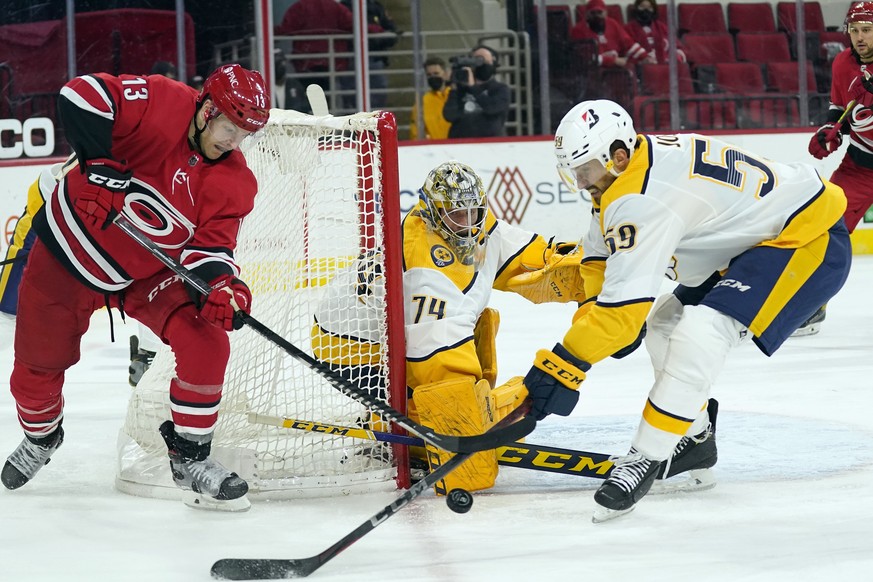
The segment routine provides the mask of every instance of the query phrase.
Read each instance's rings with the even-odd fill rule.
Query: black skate
[[[160,432],[167,445],[171,471],[175,484],[184,491],[183,500],[190,507],[228,511],[247,511],[250,507],[250,503],[246,497],[249,485],[240,477],[209,457],[211,441],[201,443],[190,440],[176,433],[172,421],[165,421],[160,428]]]
[[[711,468],[717,463],[718,457],[715,437],[718,408],[718,402],[711,398],[708,403],[707,411],[709,418],[709,425],[702,433],[689,437],[683,437],[677,445],[669,462],[665,464],[657,479],[665,479],[681,473]]]
[[[52,435],[36,440],[26,437],[16,449],[8,458],[0,474],[0,480],[7,489],[14,490],[21,487],[33,478],[40,469],[50,462],[51,455],[63,444],[64,430],[59,427]]]
[[[139,348],[139,341],[135,334],[130,337],[130,353],[129,376],[129,383],[132,387],[136,387],[141,378],[151,365],[156,354],[157,353]]]
[[[649,459],[632,447],[626,456],[613,459],[614,465],[609,476],[595,493],[594,499],[597,504],[592,521],[596,523],[610,520],[632,511],[636,503],[646,495],[651,488],[663,466],[664,462]]]
[[[796,330],[792,333],[790,337],[800,337],[813,335],[817,334],[820,330],[822,323],[826,318],[826,305],[823,305],[812,315]]]

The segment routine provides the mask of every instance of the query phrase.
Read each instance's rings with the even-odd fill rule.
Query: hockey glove
[[[842,136],[838,128],[832,123],[827,123],[818,129],[810,141],[808,149],[809,153],[814,157],[819,160],[823,159],[839,148],[842,142]]]
[[[581,270],[582,253],[577,243],[550,243],[543,252],[541,263],[522,254],[522,267],[532,270],[509,278],[506,283],[507,289],[523,296],[533,303],[556,302],[564,303],[573,301],[580,302],[585,300]]]
[[[96,228],[106,229],[115,217],[123,208],[126,192],[129,186],[132,173],[123,165],[110,159],[95,159],[87,162],[84,171],[88,181],[81,189],[75,203],[75,207],[82,219]]]
[[[855,102],[855,106],[862,107],[870,107],[873,103],[873,79],[868,72],[864,71],[852,80],[847,90],[848,95],[851,100]]]
[[[578,389],[591,365],[575,357],[559,343],[551,350],[538,350],[533,366],[524,378],[524,384],[528,391],[532,402],[530,415],[537,420],[541,420],[550,414],[569,415],[578,401],[579,396]]]
[[[249,314],[251,310],[251,292],[243,281],[229,275],[222,275],[211,282],[212,290],[200,309],[201,316],[210,323],[228,331],[239,329],[243,326],[243,321],[235,315],[237,310]]]

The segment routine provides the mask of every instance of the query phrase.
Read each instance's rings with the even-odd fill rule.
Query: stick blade
[[[303,578],[309,575],[321,564],[313,558],[305,559],[237,559],[229,558],[216,561],[211,568],[212,577],[219,580],[259,580]]]
[[[321,86],[315,84],[311,84],[307,86],[306,92],[310,107],[314,116],[324,116],[329,115],[329,111],[326,97]]]

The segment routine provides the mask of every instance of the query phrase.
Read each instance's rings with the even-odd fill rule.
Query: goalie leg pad
[[[417,412],[422,423],[436,431],[454,435],[466,436],[480,434],[489,429],[495,422],[490,386],[486,380],[476,381],[468,376],[432,383],[416,388],[413,396]],[[496,450],[487,450],[475,454],[433,487],[438,495],[443,495],[455,488],[462,488],[471,491],[491,488],[495,482],[498,470]],[[431,471],[448,461],[454,454],[428,445],[426,448]]]
[[[499,312],[495,309],[485,307],[477,321],[474,331],[474,339],[477,355],[482,371],[483,378],[488,381],[491,387],[496,386],[497,372],[496,337],[500,321]]]

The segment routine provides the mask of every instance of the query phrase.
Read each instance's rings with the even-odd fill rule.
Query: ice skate
[[[0,479],[6,488],[12,490],[18,489],[31,480],[40,469],[50,461],[51,455],[63,444],[64,431],[60,427],[51,435],[35,441],[25,437],[21,443],[8,458],[0,474]]]
[[[790,337],[800,337],[814,335],[819,332],[822,324],[826,317],[826,306],[822,306],[811,316],[796,330],[792,333]]]
[[[715,477],[709,469],[717,463],[718,457],[715,437],[718,402],[714,399],[710,399],[707,408],[709,419],[709,424],[705,430],[696,435],[682,438],[677,445],[670,460],[664,464],[651,491],[654,494],[661,494],[690,491],[699,491],[709,489],[716,485]],[[675,475],[687,473],[684,478],[672,479]]]
[[[647,458],[632,447],[626,456],[613,458],[614,466],[609,476],[595,493],[594,498],[597,505],[592,520],[595,524],[610,520],[630,512],[634,509],[636,503],[646,495],[662,469],[663,461],[657,461]]]
[[[209,457],[210,442],[199,443],[184,437],[175,432],[174,423],[167,421],[160,426],[160,433],[167,444],[171,470],[174,481],[184,492],[183,497],[185,504],[195,508],[236,512],[248,510],[251,506],[246,496],[248,484],[240,477]]]
[[[157,352],[150,351],[139,348],[139,339],[135,334],[130,337],[130,353],[129,376],[129,383],[132,387],[136,387],[141,378],[151,365]]]

